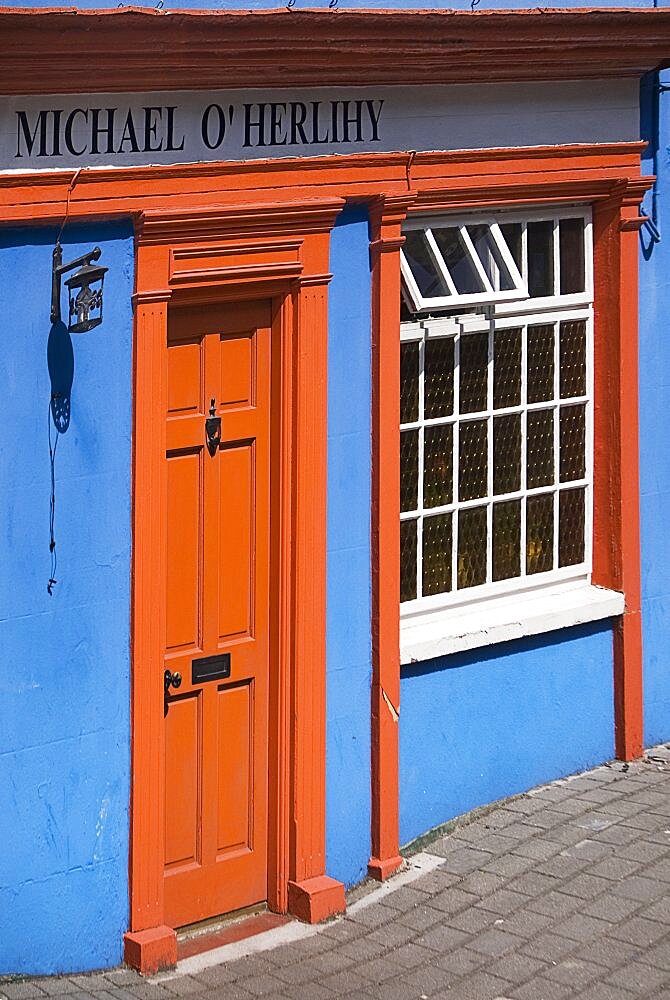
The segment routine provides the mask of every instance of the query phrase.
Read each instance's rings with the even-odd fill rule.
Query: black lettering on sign
[[[184,149],[184,136],[182,135],[180,144],[175,146],[174,131],[175,125],[174,116],[177,109],[176,106],[167,106],[166,109],[167,114],[166,131],[166,142],[165,149],[168,151],[180,151]]]
[[[308,140],[303,126],[307,117],[307,108],[305,104],[301,102],[291,102],[290,109],[290,144],[295,144],[299,141],[304,144],[308,144]]]
[[[21,110],[17,112],[17,140],[15,158],[23,157],[22,147],[26,149],[25,155],[31,156],[39,135],[39,142],[35,155],[41,157],[59,154],[56,152],[49,153],[47,148],[48,115],[58,116],[59,123],[61,112],[42,110],[37,114],[33,127],[31,128],[27,113]],[[59,146],[54,125],[54,131],[52,135],[52,149]]]
[[[383,99],[376,101],[372,100],[366,100],[366,105],[372,129],[371,140],[376,142],[380,141],[379,133],[378,129],[379,121],[384,103]],[[374,107],[375,103],[379,104],[376,111]]]
[[[68,115],[65,125],[64,136],[65,145],[69,153],[74,156],[82,156],[86,151],[86,146],[79,149],[73,145],[73,138],[72,134],[75,118],[79,115],[83,116],[84,120],[88,123],[88,109],[76,108]]]
[[[260,104],[245,104],[244,129],[245,136],[244,141],[244,147],[255,146],[266,146],[265,131],[265,114],[267,105],[263,103]],[[253,118],[253,108],[258,109],[256,121]],[[256,130],[256,141],[252,142],[252,130]]]
[[[106,135],[106,146],[105,153],[114,153],[114,135],[113,131],[116,108],[99,109],[101,108],[90,108],[91,116],[91,146],[90,153],[97,154],[100,152],[98,144],[99,139],[102,133]],[[107,113],[106,124],[101,127],[99,120],[101,112]]]
[[[287,143],[287,138],[284,123],[284,118],[286,110],[286,103],[270,103],[270,145],[283,145]]]
[[[152,140],[156,141],[158,126],[161,121],[164,109],[161,107],[154,107],[150,106],[143,108],[144,112],[144,139],[143,152],[158,152],[162,150],[163,146],[163,141],[161,137],[157,145],[152,145]]]
[[[208,148],[212,150],[219,148],[225,138],[226,128],[226,124],[224,112],[220,105],[216,104],[210,104],[205,110],[202,117],[201,130],[203,141]]]
[[[131,109],[128,109],[124,126],[117,152],[125,152],[124,147],[125,143],[130,143],[130,151],[135,153],[139,152],[139,146],[135,126]]]

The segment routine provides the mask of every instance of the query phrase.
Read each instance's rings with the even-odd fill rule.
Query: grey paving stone
[[[431,898],[429,905],[445,913],[455,913],[467,906],[471,906],[480,901],[479,897],[472,893],[468,893],[456,887],[452,887],[437,894]]]
[[[430,894],[416,889],[410,886],[404,886],[384,898],[381,905],[394,909],[406,911],[420,903],[426,903],[430,897]]]
[[[667,928],[662,924],[638,916],[634,916],[619,924],[611,933],[612,937],[643,947],[648,947],[654,944],[662,937],[667,934]]]
[[[635,994],[631,992],[606,983],[595,983],[591,982],[587,988],[586,992],[579,994],[578,1000],[634,1000]]]
[[[506,880],[503,876],[484,871],[476,871],[464,878],[459,887],[463,890],[482,897],[492,894],[505,885]]]
[[[391,978],[398,978],[406,973],[406,969],[402,966],[394,961],[392,957],[386,956],[386,957],[359,964],[355,969],[360,979],[366,983],[376,983],[383,982]]]
[[[488,957],[478,952],[475,952],[463,947],[448,953],[435,960],[435,964],[440,968],[460,976],[468,975],[489,961]]]
[[[561,851],[563,844],[555,840],[548,840],[545,838],[534,837],[522,842],[517,843],[513,850],[513,854],[530,859],[543,861]],[[554,836],[557,831],[553,829],[552,836]]]
[[[512,890],[516,893],[522,893],[530,897],[547,893],[559,887],[559,880],[555,877],[536,871],[529,871],[514,878],[509,882],[508,889]]]
[[[627,963],[609,976],[607,982],[628,990],[636,996],[648,997],[659,987],[664,984],[667,977],[667,972],[639,962],[632,961]]]
[[[348,916],[348,919],[357,924],[363,925],[365,927],[378,927],[387,923],[389,919],[389,915],[388,908],[383,906],[378,903],[374,903]]]
[[[561,853],[538,863],[533,870],[539,874],[553,877],[559,879],[568,878],[572,877],[582,870],[586,869],[591,863],[591,858],[569,856],[567,852],[561,852]]]
[[[515,1000],[564,1000],[568,997],[575,996],[570,986],[548,980],[541,976],[534,978],[524,985],[513,990],[510,996]]]
[[[650,906],[645,908],[639,912],[639,916],[649,920],[656,920],[666,925],[670,924],[670,894],[669,894]]]
[[[362,962],[371,961],[381,956],[386,950],[385,944],[381,942],[371,940],[367,935],[358,939],[347,942],[338,949],[339,953],[347,956],[354,962]]]
[[[561,936],[550,930],[543,934],[526,941],[522,949],[523,953],[540,960],[546,960],[553,963],[557,963],[576,949],[575,941]]]
[[[283,986],[281,994],[277,994],[277,1000],[331,1000],[336,994],[331,990],[319,983],[307,983],[292,987]]]
[[[573,954],[576,957],[593,962],[610,970],[615,969],[629,961],[634,956],[639,954],[638,946],[605,936],[581,944]]]
[[[545,913],[557,919],[563,917],[567,917],[580,907],[580,897],[557,891],[552,891],[541,897],[533,898],[527,905],[527,909],[542,913]]]
[[[514,854],[506,855],[496,857],[489,862],[484,866],[483,870],[509,878],[533,868],[534,864],[534,859],[527,857],[522,857],[518,853]]]
[[[668,854],[668,846],[659,844],[653,843],[648,840],[640,840],[639,838],[619,850],[619,856],[645,864],[655,861]]]
[[[322,985],[328,988],[337,995],[343,993],[351,992],[358,993],[368,989],[370,980],[365,978],[363,966],[356,969],[346,970],[324,978],[321,982]],[[390,972],[387,978],[391,978],[392,975],[399,976],[399,967],[395,965],[391,967],[390,963],[386,963],[386,970]]]
[[[513,952],[488,963],[485,970],[492,975],[497,976],[517,985],[522,983],[548,968],[548,963],[531,957],[519,952]]]
[[[486,928],[501,924],[503,921],[499,914],[489,910],[476,907],[472,907],[462,911],[457,914],[448,916],[449,926],[470,934],[478,933]]]
[[[547,978],[570,986],[576,991],[583,989],[592,981],[607,974],[607,970],[593,963],[572,957],[568,957],[549,969],[545,974]]]
[[[562,884],[560,892],[566,894],[576,896],[582,899],[592,899],[599,895],[611,887],[608,880],[600,877],[590,875],[586,873],[580,873],[572,879]]]
[[[507,889],[503,889],[483,899],[477,903],[477,907],[502,915],[508,914],[520,908],[530,901],[531,896]]]
[[[201,983],[194,978],[187,975],[182,975],[163,983],[164,987],[170,991],[174,996],[183,997],[203,992],[203,987]]]
[[[640,867],[638,863],[628,860],[620,858],[616,855],[605,858],[588,869],[588,874],[619,881],[634,874]]]
[[[8,1000],[29,1000],[34,997],[45,996],[43,990],[37,985],[35,981],[27,980],[28,981],[0,982],[0,995],[8,998]]]
[[[506,916],[502,923],[502,928],[510,932],[526,938],[542,933],[554,919],[553,915],[538,913],[525,908]]]
[[[582,908],[582,912],[586,915],[609,921],[613,923],[617,923],[625,919],[640,907],[640,902],[616,896],[612,893],[607,893],[595,900],[587,902],[587,905]]]
[[[638,841],[641,832],[637,829],[622,823],[604,829],[597,834],[597,839],[601,842],[614,845],[618,847],[630,845],[632,843]]]
[[[423,965],[398,981],[406,987],[405,1000],[413,995],[419,996],[424,995],[430,996],[442,989],[446,989],[455,984],[460,977],[452,972],[442,969],[435,965]]]
[[[449,872],[445,871],[441,868],[440,868],[421,876],[413,883],[414,887],[430,894],[433,894],[460,882],[462,876]]]
[[[476,850],[472,848],[460,848],[447,856],[442,867],[446,870],[455,874],[465,874],[481,868],[491,860],[491,854],[480,850]]]
[[[411,942],[394,950],[392,955],[393,961],[409,969],[429,962],[434,959],[434,952],[426,948],[415,942]]]
[[[590,941],[602,935],[612,928],[612,923],[582,914],[578,913],[554,926],[554,931],[562,936],[578,942]]]
[[[457,948],[467,940],[469,935],[465,932],[446,925],[439,925],[415,938],[416,943],[425,948],[441,953],[445,953]]]
[[[403,925],[398,922],[395,922],[371,932],[369,936],[371,940],[385,944],[387,949],[401,946],[416,936],[416,931]]]
[[[419,932],[433,926],[444,919],[442,912],[429,906],[418,906],[406,912],[401,913],[398,917],[400,923],[405,926]]]
[[[582,861],[596,861],[611,855],[615,852],[617,846],[590,838],[586,838],[568,846],[561,852],[562,856],[572,859]]]
[[[253,996],[276,996],[279,991],[284,985],[282,981],[269,974],[265,974],[240,980],[236,985],[246,991]]]
[[[112,984],[112,980],[108,979],[106,974],[100,973],[90,973],[69,977],[71,982],[82,990],[92,993],[102,990],[108,989]],[[141,985],[143,981],[140,976],[135,976],[133,980],[123,984],[125,986],[129,985],[134,986]]]
[[[65,977],[56,976],[52,977],[43,977],[32,980],[33,984],[48,996],[60,996],[70,994],[78,991],[82,988],[72,982],[71,978]],[[3,985],[0,980],[0,995],[3,990]]]
[[[486,956],[493,957],[498,957],[517,947],[523,942],[522,938],[499,929],[492,929],[483,932],[472,938],[468,943],[468,948]]]
[[[634,900],[641,902],[650,902],[657,899],[668,891],[666,885],[646,876],[646,872],[641,875],[633,875],[622,880],[613,890],[614,894],[621,897]]]
[[[451,1000],[493,1000],[505,996],[505,990],[509,988],[509,983],[502,979],[492,976],[485,972],[477,972],[463,980],[445,993],[438,993],[435,997],[447,997]]]

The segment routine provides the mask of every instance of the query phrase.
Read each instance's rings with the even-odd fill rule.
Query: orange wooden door
[[[271,303],[259,303],[177,308],[170,314],[168,344],[167,478],[168,482],[167,627],[165,669],[181,675],[181,684],[166,696],[165,922],[174,928],[267,899],[267,822],[269,617],[269,559]],[[212,403],[221,423],[220,444],[207,447],[205,423]]]

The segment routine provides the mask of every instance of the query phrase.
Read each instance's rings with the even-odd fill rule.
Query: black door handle
[[[210,406],[209,415],[205,421],[206,441],[209,452],[212,456],[216,453],[219,447],[221,439],[221,417],[216,415],[216,402],[212,397]]]
[[[170,687],[177,689],[181,686],[182,680],[181,674],[179,672],[171,673],[170,669],[165,669],[164,674],[164,691],[167,696],[169,692]]]

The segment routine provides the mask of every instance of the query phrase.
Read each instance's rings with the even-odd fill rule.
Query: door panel
[[[271,306],[270,302],[173,310],[169,319],[167,446],[168,479],[167,630],[166,669],[181,673],[181,686],[166,699],[166,817],[165,922],[177,927],[264,900],[267,894],[267,820],[269,620],[270,374]],[[230,676],[193,683],[192,659],[230,654]],[[213,455],[206,445],[205,426],[211,403],[221,420],[221,444]]]

